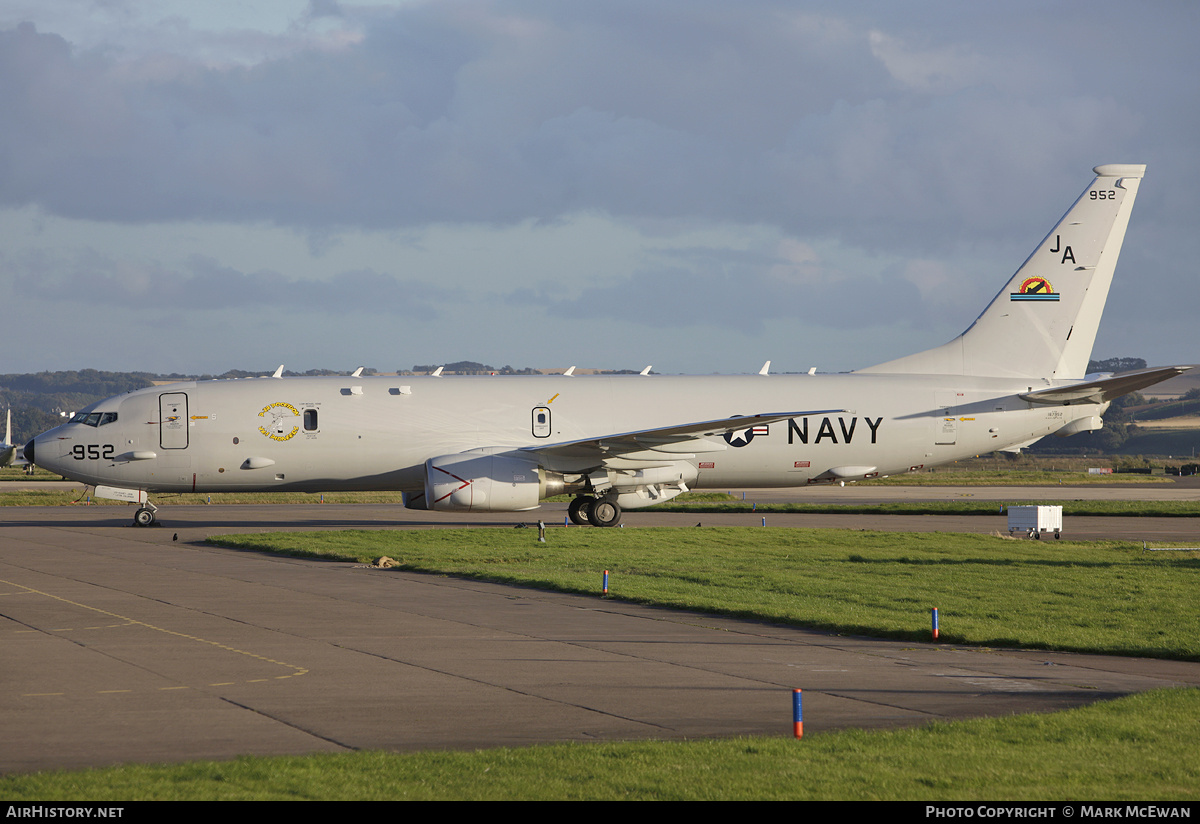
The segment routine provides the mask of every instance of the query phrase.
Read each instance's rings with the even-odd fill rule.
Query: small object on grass
[[[802,693],[802,689],[793,689],[793,734],[796,739],[802,738],[803,732]]]

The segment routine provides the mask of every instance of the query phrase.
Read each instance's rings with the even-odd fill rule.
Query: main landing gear
[[[580,496],[573,499],[569,506],[568,515],[571,522],[577,525],[591,525],[599,527],[609,527],[616,526],[620,523],[622,512],[620,505],[614,500]]]

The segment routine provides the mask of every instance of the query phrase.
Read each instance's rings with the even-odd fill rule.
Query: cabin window
[[[305,409],[303,415],[303,422],[304,430],[310,432],[315,432],[318,428],[318,417],[316,409]]]

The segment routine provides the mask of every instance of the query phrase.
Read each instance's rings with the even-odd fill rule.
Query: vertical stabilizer
[[[16,451],[11,442],[11,408],[8,409],[6,420],[6,432],[3,443],[0,446],[0,466],[9,466],[13,461]]]
[[[1096,178],[966,332],[946,345],[858,371],[872,373],[948,374],[1030,378],[1075,379],[1084,376],[1138,188],[1145,165],[1111,164],[1095,167]]]

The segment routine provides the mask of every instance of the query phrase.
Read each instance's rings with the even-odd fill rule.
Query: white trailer
[[[1062,505],[1029,505],[1027,506],[1009,506],[1007,509],[1009,534],[1020,531],[1026,532],[1029,538],[1041,539],[1043,533],[1053,532],[1055,539],[1061,538],[1062,524]]]

